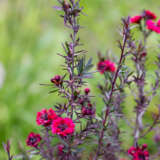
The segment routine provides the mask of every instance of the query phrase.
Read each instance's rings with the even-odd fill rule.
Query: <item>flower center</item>
[[[44,120],[48,120],[48,114],[46,113],[40,117]]]
[[[104,64],[100,64],[99,67],[100,71],[101,70],[105,69],[105,65]]]
[[[33,145],[37,140],[35,137],[30,137],[29,140]]]
[[[145,160],[145,156],[143,154],[139,154],[138,156],[139,160]]]
[[[57,127],[62,131],[64,131],[67,127],[67,125],[65,124],[61,124]]]

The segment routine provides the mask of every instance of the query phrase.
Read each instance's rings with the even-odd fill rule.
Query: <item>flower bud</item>
[[[92,107],[92,104],[90,103],[88,103],[88,107]]]
[[[142,146],[142,150],[146,149],[148,147],[147,144],[143,144]]]
[[[58,85],[62,84],[62,79],[60,75],[58,75],[54,76],[51,80],[51,82],[55,84],[56,86],[60,86]]]
[[[90,88],[85,88],[84,91],[87,96],[90,92]]]
[[[70,4],[65,0],[63,2],[63,8],[66,13],[70,7],[71,8]]]

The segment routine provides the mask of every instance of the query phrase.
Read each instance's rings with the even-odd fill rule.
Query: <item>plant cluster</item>
[[[155,78],[153,84],[148,81],[146,63],[148,55],[147,46],[147,40],[152,32],[160,33],[160,21],[154,22],[156,15],[148,10],[143,11],[141,14],[130,18],[122,19],[122,28],[120,32],[122,39],[117,42],[120,50],[120,56],[115,59],[109,55],[105,56],[98,52],[97,72],[104,78],[102,82],[98,84],[99,92],[104,103],[104,108],[99,115],[96,112],[96,104],[93,100],[94,94],[87,86],[86,78],[93,78],[94,71],[90,71],[93,66],[92,59],[86,60],[86,50],[82,49],[79,36],[79,31],[81,27],[79,23],[79,17],[83,12],[83,8],[79,6],[80,0],[58,0],[59,6],[53,7],[57,10],[59,10],[64,21],[64,25],[71,30],[70,36],[70,40],[62,44],[65,53],[59,53],[59,56],[63,57],[65,61],[63,68],[65,71],[63,75],[56,75],[51,79],[49,84],[42,84],[51,87],[50,93],[56,93],[64,99],[64,101],[55,105],[49,109],[43,109],[37,113],[36,121],[37,125],[41,127],[41,133],[29,133],[26,142],[27,146],[33,148],[28,151],[23,151],[22,155],[14,156],[10,153],[10,143],[4,144],[4,148],[8,155],[8,160],[15,159],[19,157],[23,159],[30,159],[34,156],[38,156],[42,159],[49,160],[79,160],[83,159],[94,160],[127,160],[127,158],[133,160],[143,160],[156,159],[159,155],[158,151],[152,155],[149,152],[147,144],[142,144],[138,141],[145,138],[154,128],[156,130],[155,141],[160,141],[160,137],[158,134],[158,126],[160,118],[160,105],[157,105],[157,112],[152,117],[152,122],[149,124],[144,124],[143,118],[152,101],[153,97],[157,95],[157,91],[160,83],[160,56],[157,56],[156,64],[157,68],[155,72]],[[123,142],[121,138],[124,134],[120,126],[120,121],[127,123],[132,131],[133,139],[133,145],[127,150],[123,148]],[[132,93],[135,104],[134,110],[135,114],[134,120],[127,117],[123,110],[123,106],[128,93]],[[143,38],[139,40],[134,39],[134,33],[136,27]],[[134,67],[130,67],[128,63],[133,64]]]

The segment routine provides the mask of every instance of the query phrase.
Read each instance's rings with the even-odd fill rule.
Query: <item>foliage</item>
[[[50,53],[54,49],[44,48],[38,48],[40,47],[46,46],[46,42],[45,38],[48,39],[48,37],[40,38],[39,33],[43,33],[43,29],[38,29],[36,25],[29,23],[29,18],[26,17],[25,22],[24,20],[25,24],[21,23],[20,22],[21,17],[17,15],[17,7],[21,14],[19,15],[26,16],[23,14],[28,12],[21,12],[21,4],[18,0],[14,4],[10,2],[10,7],[9,14],[6,14],[8,17],[6,25],[8,25],[8,31],[2,33],[4,34],[3,39],[4,37],[1,47],[3,52],[3,48],[8,48],[7,53],[5,50],[5,56],[1,55],[2,61],[6,65],[4,66],[7,71],[6,77],[7,81],[1,91],[2,91],[1,97],[2,99],[1,103],[2,109],[2,115],[6,115],[10,112],[9,116],[2,116],[2,126],[5,133],[2,138],[4,142],[4,137],[16,137],[11,134],[10,130],[20,130],[19,135],[22,130],[25,133],[22,139],[25,138],[31,125],[32,121],[34,121],[35,117],[31,115],[28,109],[32,109],[34,105],[38,106],[43,104],[48,106],[55,95],[48,98],[44,98],[44,101],[40,100],[37,105],[37,100],[40,95],[39,91],[38,86],[30,85],[32,83],[36,84],[36,80],[39,83],[48,79],[51,75],[48,75],[49,72],[51,73],[52,68],[46,67],[49,65],[45,63],[49,56],[51,58],[47,62],[51,67],[53,62]],[[35,19],[34,23],[43,22],[39,18],[39,12],[35,12]],[[41,12],[42,20],[48,15]],[[13,20],[16,22],[12,28],[9,27]],[[54,43],[54,39],[49,41],[51,42],[47,42],[48,47],[50,43]],[[51,27],[48,31],[45,27],[45,34],[47,30],[50,36]],[[45,69],[44,68],[48,68],[48,69],[48,73],[41,71]],[[102,51],[106,47],[102,41]],[[103,104],[95,100],[98,106],[102,105]],[[20,32],[16,32],[16,28],[21,28]],[[37,59],[36,63],[31,62],[32,59]],[[29,41],[28,47],[26,47],[26,40]],[[56,57],[57,62],[61,60],[60,58]],[[20,124],[24,124],[26,125],[19,128]],[[34,112],[39,109],[34,108],[32,112]],[[90,8],[87,13],[90,17]],[[41,87],[41,91],[43,92],[46,90]],[[59,68],[57,66],[55,63],[55,70]],[[29,1],[24,2],[29,6]],[[15,118],[13,118],[13,113],[16,113]],[[114,30],[111,26],[108,30]],[[97,39],[97,45],[101,42]],[[152,61],[154,56],[152,57],[148,63]],[[45,56],[38,56],[41,55],[45,52]],[[48,11],[48,6],[44,3],[46,7]],[[57,23],[56,18],[54,18],[55,23]],[[11,106],[8,111],[7,106]],[[121,17],[116,16],[117,20]],[[60,33],[62,29],[59,29],[59,33]],[[8,61],[8,57],[10,57],[10,61]],[[102,110],[98,107],[98,111]],[[97,3],[102,4],[102,1]],[[6,32],[9,35],[5,36]],[[39,4],[43,4],[40,1]],[[125,11],[127,12],[127,6]],[[31,32],[33,34],[27,34]],[[61,33],[65,35],[67,33]],[[111,40],[110,42],[107,44],[111,44]],[[36,46],[34,42],[37,42]],[[91,51],[95,51],[92,48]],[[27,54],[21,54],[25,52]],[[21,74],[27,72],[27,74]],[[15,81],[15,76],[16,77],[16,84]],[[18,94],[22,92],[24,94]],[[26,106],[25,108],[20,106]],[[10,124],[6,124],[7,121]],[[27,52],[32,53],[31,55]],[[11,47],[6,47],[8,45]],[[130,114],[128,112],[127,116]],[[29,9],[32,11],[32,8]],[[27,36],[31,35],[32,37]],[[146,66],[149,68],[149,65]],[[41,73],[44,75],[43,77]],[[153,43],[148,45],[154,44]]]

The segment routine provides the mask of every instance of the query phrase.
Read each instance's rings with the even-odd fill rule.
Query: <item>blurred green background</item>
[[[0,159],[5,159],[1,144],[8,139],[11,139],[13,153],[15,153],[17,142],[20,141],[25,147],[25,140],[29,132],[32,131],[38,132],[39,130],[35,122],[36,112],[45,107],[49,107],[59,101],[59,97],[54,94],[49,95],[48,93],[49,89],[38,84],[43,83],[48,83],[51,77],[52,77],[56,74],[64,73],[60,66],[63,61],[63,59],[56,54],[62,52],[61,42],[65,41],[69,37],[68,31],[63,25],[63,21],[59,16],[59,12],[55,11],[52,7],[57,4],[56,0],[0,0],[0,70],[0,79],[4,79],[0,89]],[[97,62],[97,58],[96,54],[99,49],[104,53],[107,49],[111,49],[113,53],[119,54],[116,41],[119,37],[120,19],[129,15],[134,15],[139,13],[144,9],[149,9],[155,12],[160,17],[160,1],[146,0],[136,0],[132,1],[126,0],[81,0],[81,3],[87,16],[81,16],[81,23],[84,27],[80,32],[81,36],[80,36],[85,49],[89,51],[87,55],[93,57],[95,63]],[[96,87],[97,83],[103,78],[95,74],[95,78],[89,81],[93,92],[96,96],[95,100],[97,105],[97,110],[103,107],[103,104],[98,96],[98,90]],[[149,46],[151,47],[151,51],[154,51],[157,46],[160,35],[153,34],[149,41]],[[154,56],[157,52],[152,52],[147,66],[151,74],[153,67],[152,63]],[[154,142],[148,141],[149,144]]]

